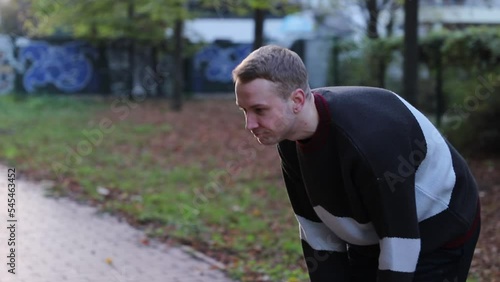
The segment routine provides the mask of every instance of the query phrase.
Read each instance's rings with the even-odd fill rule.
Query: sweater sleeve
[[[402,142],[385,150],[376,147],[371,151],[367,150],[361,152],[359,147],[351,143],[344,148],[344,160],[345,164],[344,179],[349,179],[353,188],[357,190],[370,217],[379,238],[380,252],[378,263],[378,281],[391,282],[412,282],[420,252],[421,244],[416,207],[415,192],[415,172],[418,167],[413,165],[403,168],[401,156],[408,156],[413,150],[409,142]]]
[[[335,281],[342,282],[349,282],[350,269],[346,249],[346,243],[336,236],[318,217],[314,211],[301,178],[300,174],[300,170],[296,153],[296,146],[294,142],[284,141],[278,145],[278,151],[280,155],[282,168],[283,177],[290,201],[299,225],[301,243],[311,282]]]

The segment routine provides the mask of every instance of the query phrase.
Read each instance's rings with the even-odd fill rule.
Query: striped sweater
[[[350,280],[350,270],[347,248],[372,249],[377,245],[378,267],[377,281],[392,282],[412,281],[420,254],[429,252],[457,240],[470,229],[475,218],[478,201],[477,187],[465,161],[455,149],[444,139],[428,119],[406,101],[394,93],[387,90],[367,87],[330,87],[313,90],[320,119],[316,132],[310,139],[294,142],[286,140],[277,144],[282,163],[282,171],[290,201],[300,227],[300,236],[311,281],[331,281],[346,282]]]

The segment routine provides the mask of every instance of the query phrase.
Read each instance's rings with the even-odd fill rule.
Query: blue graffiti
[[[194,66],[196,71],[200,71],[204,70],[205,79],[211,82],[215,82],[228,83],[232,81],[231,71],[251,52],[252,48],[251,44],[243,44],[235,45],[225,48],[223,48],[214,44],[206,47],[196,54],[194,60]]]
[[[88,58],[97,56],[97,52],[86,44],[81,42],[72,42],[61,45],[51,45],[45,42],[32,42],[27,46],[22,48],[20,52],[20,62],[25,66],[29,66],[24,75],[23,80],[23,85],[27,92],[34,92],[37,88],[46,86],[51,83],[58,89],[64,92],[76,92],[85,88],[91,80],[93,75],[93,66]]]

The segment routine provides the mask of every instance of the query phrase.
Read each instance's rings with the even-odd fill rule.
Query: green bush
[[[448,120],[443,130],[450,142],[456,146],[459,150],[467,155],[484,156],[492,157],[495,156],[500,156],[500,130],[498,124],[500,124],[500,73],[498,68],[496,72],[490,72],[485,75],[478,75],[473,84],[470,79],[467,83],[461,82],[457,82],[458,86],[455,89],[459,90],[462,85],[461,92],[466,92],[465,95],[460,92],[461,97],[456,96],[457,100],[455,104],[449,106],[446,116]]]
[[[500,96],[498,92],[500,85],[500,27],[472,27],[461,30],[432,32],[420,38],[419,57],[421,65],[420,69],[418,107],[424,112],[437,117],[437,96],[437,74],[441,71],[441,92],[443,96],[443,130],[451,141],[462,151],[471,154],[498,154],[500,150],[500,131],[497,126],[500,122]],[[387,74],[387,66],[401,66],[401,73],[403,68],[401,57],[403,46],[402,37],[366,40],[358,44],[351,42],[342,42],[333,50],[332,73],[336,85],[361,85],[387,88],[403,94],[401,77],[393,77]]]

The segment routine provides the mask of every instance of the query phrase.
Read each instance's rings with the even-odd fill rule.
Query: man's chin
[[[270,146],[271,145],[275,145],[279,143],[276,139],[272,138],[262,138],[256,137],[257,141],[262,145]]]

